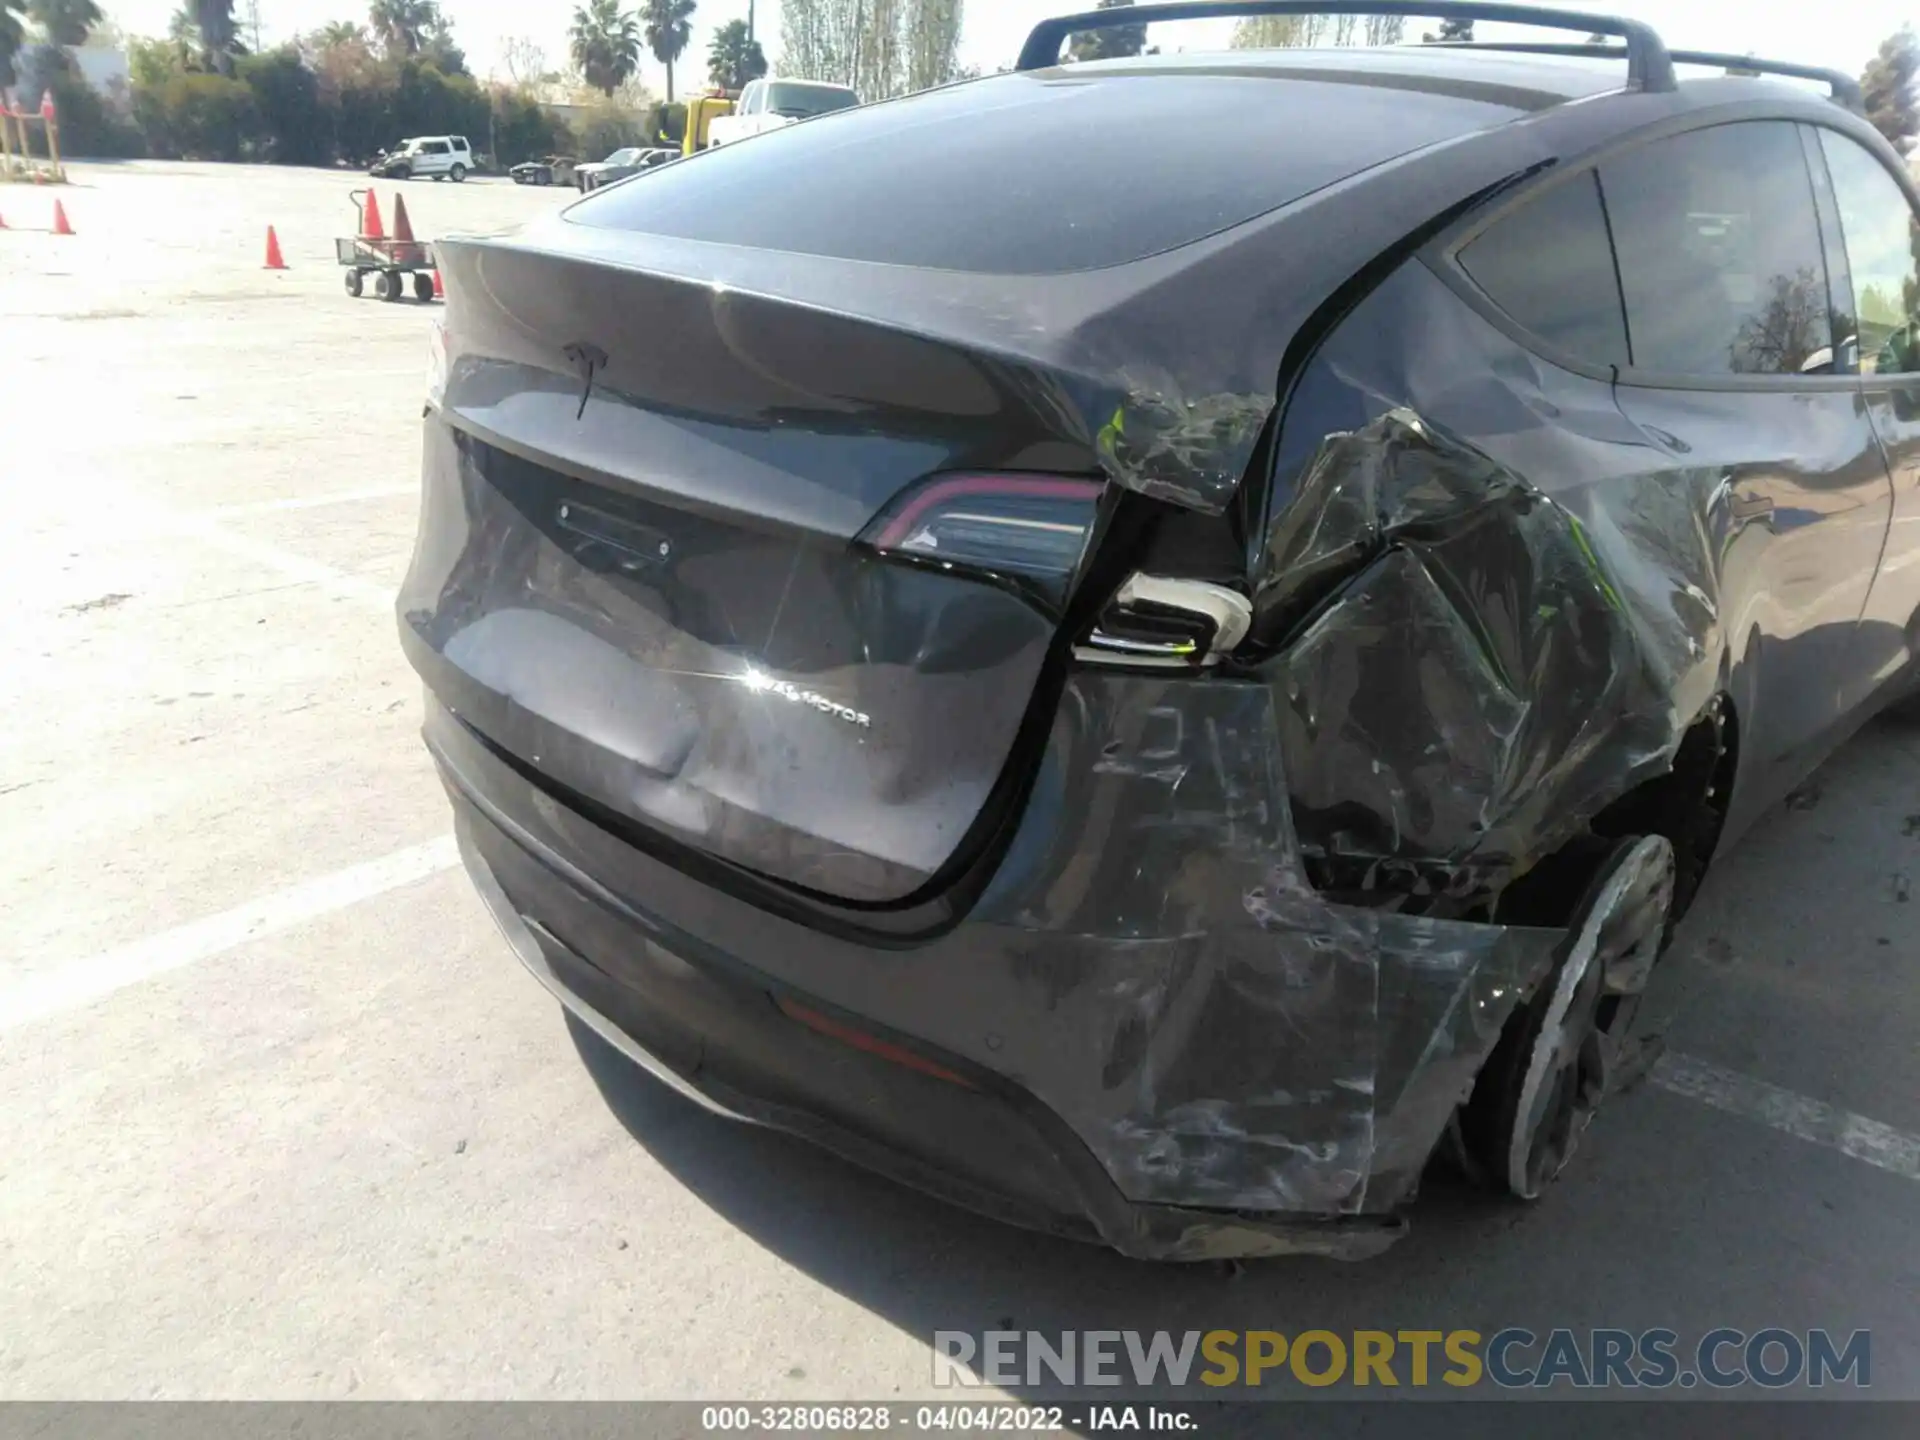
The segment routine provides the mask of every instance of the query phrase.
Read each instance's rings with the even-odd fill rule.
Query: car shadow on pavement
[[[615,1117],[661,1165],[715,1212],[784,1260],[931,1346],[935,1331],[1242,1330],[1468,1329],[1665,1326],[1696,1336],[1722,1324],[1830,1325],[1832,1286],[1855,1274],[1864,1292],[1884,1292],[1885,1247],[1900,1247],[1915,1214],[1911,1184],[1822,1149],[1643,1084],[1610,1103],[1564,1177],[1533,1207],[1500,1200],[1435,1167],[1409,1211],[1410,1234],[1381,1257],[1355,1265],[1309,1257],[1186,1265],[1140,1263],[1101,1248],[1013,1229],[876,1177],[793,1138],[711,1116],[658,1084],[580,1024],[569,1021],[581,1058]],[[1774,876],[1831,850],[1831,837],[1790,806],[1774,813],[1712,875],[1676,946],[1698,948],[1706,927],[1785,927],[1804,899]],[[1828,792],[1885,792],[1890,769],[1906,771],[1907,801],[1920,799],[1909,734],[1851,746],[1820,774]],[[1769,986],[1688,964],[1684,987],[1707,986],[1676,1005],[1717,1007],[1721,987],[1740,984],[1760,1034],[1796,1023],[1794,1011],[1775,1008]],[[1853,1324],[1907,1324],[1913,1306],[1888,1292],[1852,1307]],[[1312,1394],[1286,1381],[1289,1398],[1365,1398],[1349,1386]],[[902,1390],[928,1392],[933,1382],[931,1359],[926,1374],[900,1377]],[[1059,1398],[1057,1389],[1007,1387],[1026,1399]],[[1753,1245],[1790,1263],[1755,1265]],[[1190,1384],[1181,1400],[1218,1399]],[[1460,1394],[1437,1387],[1392,1398]],[[1884,805],[1920,809],[1888,793]]]

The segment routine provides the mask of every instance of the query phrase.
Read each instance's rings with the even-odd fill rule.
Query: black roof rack
[[[1676,84],[1669,52],[1653,27],[1629,18],[1569,10],[1471,0],[1425,0],[1425,4],[1405,0],[1172,0],[1168,3],[1133,4],[1046,19],[1030,30],[1015,68],[1024,71],[1057,66],[1062,45],[1069,35],[1091,31],[1192,19],[1251,18],[1267,16],[1376,15],[1436,19],[1459,19],[1529,25],[1622,37],[1627,61],[1629,85],[1647,91],[1672,91]],[[1584,47],[1570,47],[1580,53],[1592,53]]]
[[[1864,113],[1864,99],[1858,82],[1844,72],[1729,53],[1680,50],[1668,51],[1668,59],[1677,64],[1694,64],[1720,67],[1735,72],[1786,76],[1817,81],[1829,86],[1833,100],[1857,112]],[[1436,48],[1492,50],[1513,53],[1604,58],[1625,56],[1628,52],[1618,47],[1591,44],[1488,41],[1433,42]]]
[[[1756,72],[1766,75],[1780,75],[1828,84],[1833,100],[1858,113],[1865,113],[1864,97],[1859,82],[1842,71],[1717,52],[1693,51],[1674,51],[1670,56],[1675,62],[1722,67],[1734,71]]]

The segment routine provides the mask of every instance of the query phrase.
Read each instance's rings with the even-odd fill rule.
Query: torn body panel
[[[1609,804],[1668,768],[1687,730],[1725,690],[1779,762],[1806,764],[1836,713],[1837,686],[1885,518],[1883,488],[1842,422],[1857,402],[1838,389],[1790,401],[1791,438],[1746,394],[1617,397],[1615,385],[1559,369],[1516,345],[1419,263],[1406,265],[1359,306],[1312,362],[1282,423],[1270,503],[1255,566],[1255,632],[1273,690],[1302,847],[1318,885],[1377,903],[1482,904],[1578,834]],[[1823,496],[1821,512],[1791,536],[1742,496],[1791,486]],[[1792,576],[1827,576],[1819,596]]]
[[[1545,973],[1561,932],[1391,914],[1330,903],[1308,885],[1289,818],[1272,694],[1265,684],[1086,672],[1069,678],[1024,817],[993,882],[965,923],[913,946],[889,949],[838,937],[732,901],[556,802],[446,711],[430,704],[426,735],[464,822],[485,838],[476,857],[510,906],[618,982],[645,965],[669,965],[681,989],[698,973],[728,974],[814,1009],[847,1014],[977,1081],[978,1093],[1015,1093],[1014,1113],[1049,1115],[1064,1168],[1086,1175],[1070,1205],[1127,1253],[1185,1259],[1286,1252],[1371,1254],[1399,1233],[1388,1217],[1406,1197],[1516,1000]],[[691,1042],[690,1083],[700,1087],[722,1072],[714,1039]],[[903,1176],[971,1204],[967,1188]]]
[[[1307,885],[1287,805],[1272,693],[1259,683],[1081,676],[1071,682],[1046,768],[1066,781],[1060,813],[1083,817],[1088,843],[1050,853],[1051,875],[1022,874],[1019,841],[976,918],[1046,933],[1049,968],[1058,979],[1084,973],[1086,983],[1035,1015],[1034,1043],[1080,1048],[1101,1076],[1097,1092],[1050,1095],[1133,1201],[1317,1215],[1381,1212],[1404,1198],[1514,1000],[1543,970],[1557,934],[1391,914],[1330,904]]]

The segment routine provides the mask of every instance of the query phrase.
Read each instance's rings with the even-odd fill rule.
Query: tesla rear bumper
[[[1559,933],[1440,921],[1331,906],[1300,879],[1264,688],[1214,680],[1195,686],[1135,677],[1083,676],[1070,683],[1033,795],[994,881],[963,924],[914,944],[870,944],[835,936],[743,903],[587,821],[429,698],[426,735],[454,803],[463,854],[496,920],[525,964],[574,1014],[656,1077],[709,1109],[799,1134],[867,1167],[987,1215],[1151,1258],[1184,1260],[1291,1253],[1365,1258],[1401,1233],[1396,1213],[1516,1000],[1544,971]]]
[[[920,1045],[909,1051],[946,1075],[901,1065],[844,1044],[790,1017],[780,1001],[812,1014],[791,995],[691,965],[607,911],[601,919],[619,931],[618,959],[596,966],[520,907],[575,910],[583,895],[559,896],[566,883],[469,803],[456,802],[462,856],[489,911],[519,959],[563,1007],[618,1052],[682,1097],[721,1117],[791,1132],[876,1173],[1001,1221],[1073,1239],[1103,1242],[1138,1259],[1184,1260],[1303,1253],[1358,1260],[1380,1252],[1405,1228],[1393,1217],[1242,1216],[1127,1202],[1070,1130],[1015,1087]],[[504,872],[528,900],[511,899],[499,878]]]

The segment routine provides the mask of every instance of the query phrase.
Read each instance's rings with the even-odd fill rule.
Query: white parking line
[[[1920,1137],[1903,1133],[1881,1123],[1690,1056],[1668,1052],[1657,1062],[1649,1078],[1661,1088],[1730,1114],[1753,1120],[1799,1139],[1834,1149],[1855,1159],[1909,1179],[1920,1180]]]
[[[0,989],[0,1034],[75,1009],[128,987],[345,908],[454,867],[460,862],[454,837],[444,836],[289,887],[227,910]],[[1651,1082],[1666,1091],[1824,1147],[1904,1178],[1920,1181],[1920,1137],[1687,1054],[1668,1052],[1652,1067]]]
[[[448,869],[459,863],[453,836],[444,836],[289,887],[230,909],[0,989],[0,1033],[84,1006],[119,990],[355,904]]]
[[[275,570],[294,579],[386,610],[393,607],[395,591],[373,580],[307,558],[273,545],[224,530],[202,516],[170,515],[160,518],[159,524],[221,550]]]
[[[209,518],[220,518],[314,508],[373,500],[419,496],[419,483],[400,486],[387,486],[235,504],[216,507],[207,513]]]

